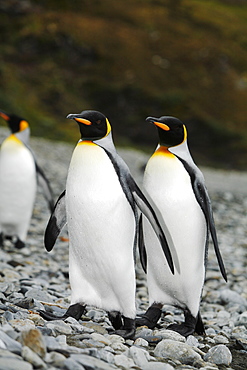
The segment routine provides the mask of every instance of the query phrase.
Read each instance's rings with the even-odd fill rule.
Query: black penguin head
[[[14,114],[8,114],[2,111],[0,111],[0,117],[1,117],[7,122],[10,129],[13,134],[24,130],[29,127],[28,123],[25,119],[18,116]]]
[[[167,147],[171,147],[179,145],[185,141],[187,137],[187,133],[185,125],[178,119],[174,117],[168,116],[161,116],[160,118],[148,117],[147,116],[146,121],[150,122],[156,125],[158,132],[160,141],[160,145],[166,146]]]
[[[110,133],[111,129],[110,123],[109,122],[107,118],[101,113],[97,111],[89,110],[85,110],[78,114],[70,114],[65,118],[73,119],[78,123],[81,134],[81,138],[83,139],[92,141],[93,140],[97,140],[102,138],[106,136]]]

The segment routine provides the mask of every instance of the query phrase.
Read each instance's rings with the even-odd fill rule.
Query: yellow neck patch
[[[153,155],[154,156],[159,155],[172,158],[177,158],[170,152],[169,152],[168,148],[164,146],[160,146],[155,152]]]
[[[96,144],[89,140],[83,140],[77,143],[79,144],[76,145],[96,145]]]

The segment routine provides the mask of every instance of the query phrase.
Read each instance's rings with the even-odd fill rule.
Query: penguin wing
[[[167,240],[164,233],[157,216],[152,206],[149,201],[138,186],[132,176],[130,172],[128,167],[121,157],[117,153],[108,150],[102,146],[105,151],[109,157],[114,167],[119,179],[120,183],[125,194],[134,212],[137,205],[140,210],[147,218],[152,226],[160,242],[169,266],[172,273],[174,274],[174,267],[172,257]]]
[[[144,241],[143,228],[142,214],[141,214],[139,219],[138,230],[138,244],[140,261],[143,269],[146,274],[147,272],[147,255]]]
[[[48,252],[52,250],[58,236],[63,228],[66,224],[67,222],[66,215],[65,194],[65,189],[60,196],[59,196],[49,220],[45,231],[44,240],[45,247]]]
[[[184,166],[190,177],[192,185],[193,190],[196,198],[206,218],[207,226],[210,231],[211,236],[213,241],[215,252],[218,262],[222,276],[227,282],[227,277],[222,257],[219,248],[216,231],[213,214],[210,198],[207,189],[205,185],[203,176],[201,172],[195,165],[193,166],[181,158],[177,156]]]
[[[51,213],[52,213],[54,207],[54,203],[52,191],[51,187],[48,180],[45,175],[43,171],[37,163],[35,160],[36,171],[38,180],[38,182],[42,188],[44,196],[47,202]]]

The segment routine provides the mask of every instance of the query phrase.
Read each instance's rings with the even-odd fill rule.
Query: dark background
[[[247,0],[134,0],[0,0],[0,109],[21,115],[29,121],[33,135],[76,143],[79,137],[78,128],[70,121],[65,119],[67,114],[89,109],[101,110],[110,120],[116,145],[125,145],[152,152],[157,142],[157,134],[154,127],[144,121],[147,116],[174,115],[187,124],[189,145],[196,163],[224,168],[247,170]]]

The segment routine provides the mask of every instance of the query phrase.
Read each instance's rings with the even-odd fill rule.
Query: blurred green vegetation
[[[119,145],[128,145],[150,151],[155,148],[157,141],[156,129],[144,121],[147,116],[174,115],[187,124],[191,151],[197,163],[218,167],[247,169],[247,18],[247,0],[117,0],[22,0],[3,0],[0,4],[0,108],[7,112],[21,115],[31,123],[32,135],[74,142],[79,138],[77,126],[65,119],[66,115],[88,109],[100,110],[107,116],[112,124],[115,143]]]

